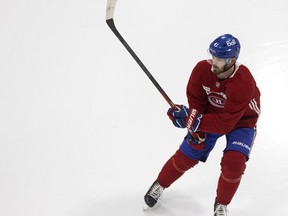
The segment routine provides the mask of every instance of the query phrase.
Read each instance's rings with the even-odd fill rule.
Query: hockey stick
[[[124,39],[117,29],[114,23],[114,12],[117,0],[109,0],[107,1],[106,18],[106,22],[110,28],[116,36],[124,46],[138,64],[142,69],[158,90],[164,98],[167,101],[171,108],[175,109],[173,110],[178,110],[178,109],[162,88],[149,71],[146,67],[138,57],[132,49]]]

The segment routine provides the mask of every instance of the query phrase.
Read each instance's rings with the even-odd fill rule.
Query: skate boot
[[[144,197],[145,202],[151,209],[154,206],[162,195],[164,189],[163,187],[159,185],[158,181],[156,181],[158,180],[154,181],[152,185],[147,192]]]
[[[218,200],[215,200],[214,207],[214,216],[228,216],[228,212],[227,205],[220,204],[216,201]]]

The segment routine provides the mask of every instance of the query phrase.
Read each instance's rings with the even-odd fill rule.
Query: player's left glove
[[[188,108],[184,105],[177,105],[176,103],[177,110],[170,108],[168,109],[167,114],[175,126],[179,128],[185,128],[186,126],[186,119],[189,113],[189,108]]]

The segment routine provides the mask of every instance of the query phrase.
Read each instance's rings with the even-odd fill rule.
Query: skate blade
[[[148,211],[152,208],[150,207],[146,204],[145,205],[144,203],[143,208],[144,213],[146,211]]]

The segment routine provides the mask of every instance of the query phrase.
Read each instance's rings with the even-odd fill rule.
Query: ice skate
[[[228,212],[227,205],[220,204],[216,201],[218,200],[215,200],[214,207],[214,216],[228,216]]]
[[[152,185],[147,192],[144,197],[145,203],[146,203],[148,207],[153,208],[151,207],[155,206],[155,205],[162,195],[164,190],[165,189],[161,186],[160,185],[157,180],[155,181],[154,181]],[[145,208],[144,209],[145,211]]]

